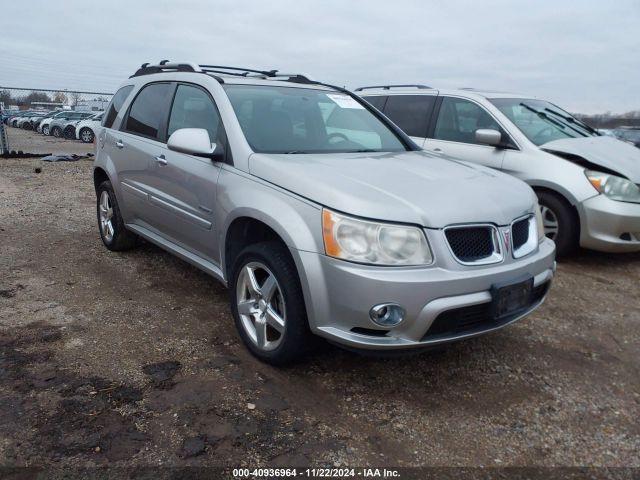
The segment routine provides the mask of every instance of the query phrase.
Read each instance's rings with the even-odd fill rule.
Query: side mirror
[[[478,143],[493,146],[500,146],[502,141],[502,136],[500,132],[496,130],[492,129],[479,129],[475,131],[475,138]]]
[[[183,128],[175,131],[169,138],[166,145],[169,149],[177,152],[216,159],[218,152],[216,153],[217,145],[211,142],[209,135],[206,129],[196,128]]]

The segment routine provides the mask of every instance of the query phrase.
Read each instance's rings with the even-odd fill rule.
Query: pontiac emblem
[[[502,233],[503,233],[504,243],[506,252],[508,252],[511,248],[511,233],[509,229],[505,229]]]

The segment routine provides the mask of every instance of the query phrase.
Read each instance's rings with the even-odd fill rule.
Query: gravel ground
[[[327,346],[301,365],[280,370],[261,364],[248,354],[235,332],[224,288],[206,275],[148,243],[122,254],[108,252],[101,244],[96,225],[90,161],[48,164],[37,159],[0,161],[0,463],[18,466],[53,465],[68,467],[114,466],[273,466],[277,465],[492,466],[640,466],[640,294],[640,255],[612,255],[584,252],[559,265],[557,278],[546,304],[533,315],[497,333],[415,356],[384,359],[364,357]]]
[[[72,140],[68,140],[51,136],[47,136],[18,128],[5,126],[9,143],[10,150],[15,151],[22,151],[26,153],[36,153],[45,154],[49,153],[56,154],[74,154],[83,155],[87,153],[93,153],[95,149],[95,145]]]

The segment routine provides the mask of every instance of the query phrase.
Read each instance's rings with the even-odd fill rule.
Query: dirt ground
[[[203,273],[148,243],[126,253],[111,253],[102,246],[96,224],[90,161],[50,164],[37,159],[0,161],[0,464],[15,466],[51,465],[69,467],[114,466],[368,466],[640,466],[640,256],[584,252],[559,265],[557,278],[546,304],[533,315],[497,333],[415,356],[383,359],[365,357],[328,346],[300,365],[277,370],[250,357],[235,332],[224,288]]]
[[[26,153],[53,154],[74,154],[83,155],[87,153],[93,153],[95,149],[95,145],[72,140],[68,140],[51,136],[47,136],[18,128],[5,126],[9,144],[10,151],[22,151]]]

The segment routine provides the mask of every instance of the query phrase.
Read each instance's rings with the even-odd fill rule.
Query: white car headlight
[[[605,195],[613,200],[627,202],[640,203],[640,188],[630,180],[614,175],[601,172],[585,170],[585,174],[589,181],[598,192]]]
[[[326,254],[333,257],[360,263],[391,266],[404,266],[427,265],[432,263],[433,257],[424,233],[420,228],[416,227],[369,221],[359,219],[323,209],[322,217],[323,235]]]

